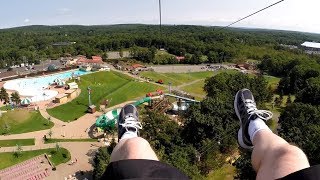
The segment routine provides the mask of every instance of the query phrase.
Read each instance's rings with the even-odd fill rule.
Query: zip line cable
[[[230,24],[219,29],[217,30],[221,30],[227,28],[244,20],[259,13],[272,7],[281,3],[286,0],[281,0],[268,6],[253,13],[238,20]],[[200,157],[206,153],[208,151],[214,147],[214,144],[208,144],[203,147],[202,147],[198,150],[196,150],[200,156]],[[161,0],[159,0],[159,19],[159,25],[160,35],[162,38],[162,13],[161,4]],[[223,139],[224,141],[225,137],[221,139],[217,142],[220,143]]]
[[[227,28],[235,24],[248,18],[263,11],[272,7],[284,1],[285,0],[281,0],[277,2],[266,7],[251,14],[236,21],[226,26],[221,28],[222,29],[218,29],[221,30]]]
[[[200,157],[203,155],[215,146],[215,143],[210,143],[212,144],[208,143],[210,144],[203,146],[205,147],[202,147],[198,150],[196,151],[199,153]],[[224,137],[220,139],[219,137],[218,144],[219,146],[221,142],[222,141],[227,137]],[[234,131],[231,129],[230,130],[225,133],[226,134],[228,134]]]
[[[160,34],[162,34],[162,11],[161,4],[161,0],[159,0],[159,11],[160,25]]]

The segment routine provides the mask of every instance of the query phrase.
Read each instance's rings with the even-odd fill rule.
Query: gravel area
[[[198,72],[207,71],[211,69],[206,67],[208,66],[205,64],[201,64],[203,65],[160,65],[152,66],[155,72],[164,73],[183,73],[194,72]],[[213,64],[209,66],[213,67],[224,66],[226,67],[226,65],[217,64]]]

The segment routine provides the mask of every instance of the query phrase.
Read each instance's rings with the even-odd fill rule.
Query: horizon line
[[[159,24],[145,23],[147,24],[141,23],[115,23],[113,24],[59,24],[53,25],[39,24],[35,24],[16,26],[10,27],[0,28],[0,30],[8,30],[12,29],[28,27],[37,26],[51,27],[68,26],[82,26],[86,27],[95,26],[104,26],[131,25],[138,25],[155,26],[159,26]],[[232,26],[225,29],[241,29],[256,30],[260,30],[279,31],[285,31],[299,33],[306,33],[320,35],[320,32],[301,31],[297,30],[285,29],[265,28],[254,27],[236,26]],[[220,25],[214,25],[196,24],[162,24],[162,26],[193,26],[210,27],[214,27],[221,28],[226,26]]]

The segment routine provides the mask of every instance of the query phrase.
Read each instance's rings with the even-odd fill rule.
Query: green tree
[[[10,102],[9,101],[9,96],[5,88],[3,86],[0,91],[0,99],[1,103],[3,101],[6,103]]]
[[[287,106],[293,103],[293,98],[289,93],[287,100],[286,105],[287,103]]]
[[[285,109],[281,114],[279,121],[280,127],[279,131],[279,135],[280,135],[289,142],[296,144],[299,147],[305,152],[308,158],[311,165],[317,164],[320,160],[320,148],[317,142],[320,135],[320,106],[313,106],[309,104],[293,103],[288,106]]]
[[[120,58],[123,58],[123,50],[121,49],[120,48],[119,53]]]
[[[106,52],[102,54],[102,57],[103,61],[107,61],[108,57],[108,52],[107,54]]]
[[[256,173],[253,169],[251,162],[251,152],[240,152],[240,156],[235,162],[233,165],[236,167],[236,176],[234,177],[235,179],[248,180],[255,180],[256,178]]]
[[[307,63],[295,66],[292,68],[287,77],[285,77],[280,81],[278,89],[280,91],[282,91],[287,94],[292,93],[298,93],[306,87],[308,86],[308,80],[311,78],[316,78],[320,76],[320,65],[316,63],[312,63],[311,62]]]
[[[55,148],[56,151],[59,152],[60,152],[61,147],[60,146],[58,143],[56,143]]]
[[[20,104],[21,101],[20,96],[18,92],[15,92],[11,94],[11,98],[13,102],[17,105]]]
[[[181,127],[175,122],[170,120],[168,117],[158,113],[157,112],[147,111],[143,119],[144,127],[141,132],[141,136],[147,140],[156,152],[159,158],[163,161],[167,163],[171,164],[187,174],[190,177],[198,179],[201,177],[200,171],[195,163],[196,159],[195,149],[191,145],[187,145],[184,141],[182,137],[181,131]]]
[[[16,147],[16,151],[14,152],[18,153],[16,155],[18,158],[22,153],[23,149],[21,145],[17,144]]]
[[[218,53],[214,51],[210,51],[207,56],[208,56],[208,61],[211,63],[217,63],[218,61]]]
[[[282,101],[280,97],[276,97],[274,101],[276,106],[281,107]]]
[[[5,135],[6,134],[8,134],[9,133],[11,128],[9,124],[5,121],[3,127]]]
[[[320,77],[316,77],[318,78],[311,78],[307,81],[307,85],[305,88],[298,92],[296,101],[299,102],[305,103],[309,103],[313,105],[320,105]]]
[[[49,125],[51,121],[51,117],[50,115],[47,119],[47,125]]]
[[[48,136],[51,138],[53,134],[53,132],[51,128],[48,132]]]
[[[99,148],[93,159],[93,175],[94,179],[101,179],[101,178],[105,171],[107,166],[110,162],[110,160],[111,154],[113,150],[116,145],[115,139],[112,139],[112,140],[109,146],[107,147],[103,147]]]
[[[110,155],[107,151],[106,148],[99,148],[99,149],[94,158],[93,169],[94,167],[93,173],[94,179],[101,179],[102,176],[105,171],[107,166],[110,162]]]

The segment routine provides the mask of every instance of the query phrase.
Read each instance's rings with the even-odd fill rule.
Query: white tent
[[[30,105],[31,103],[31,99],[30,98],[26,98],[21,101],[21,105]]]

